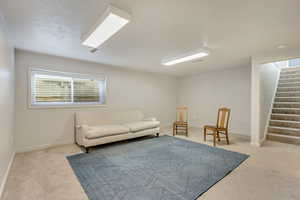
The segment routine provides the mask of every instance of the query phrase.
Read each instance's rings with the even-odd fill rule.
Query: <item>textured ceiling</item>
[[[235,0],[222,1],[218,0],[125,0],[108,1],[104,0],[0,0],[0,8],[4,14],[8,23],[12,38],[17,48],[26,50],[108,64],[140,70],[171,74],[179,76],[193,74],[209,70],[249,65],[251,55],[272,50],[279,44],[288,44],[290,48],[300,46],[300,11],[300,0],[253,0],[249,1]],[[80,38],[98,18],[109,3],[128,11],[132,14],[132,22],[105,43],[99,51],[94,54],[90,53],[88,48],[80,45]],[[213,53],[202,62],[188,63],[165,67],[160,64],[162,59],[179,55],[202,47],[207,45]]]

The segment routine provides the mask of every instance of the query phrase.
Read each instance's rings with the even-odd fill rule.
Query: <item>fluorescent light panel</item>
[[[162,60],[162,64],[168,66],[177,64],[190,61],[198,59],[209,55],[209,52],[204,50],[200,50],[202,51],[193,52],[193,53],[186,54],[182,56],[171,59],[170,59],[163,61]]]
[[[82,44],[86,46],[94,48],[98,48],[100,46],[111,37],[121,29],[128,23],[130,22],[130,15],[127,13],[119,9],[112,6],[109,6],[109,7],[106,11],[101,17],[93,28],[83,38],[83,40]]]

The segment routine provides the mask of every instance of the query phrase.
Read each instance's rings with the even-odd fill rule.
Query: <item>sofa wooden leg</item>
[[[90,151],[90,148],[89,147],[85,147],[85,148],[87,155]]]
[[[159,137],[159,133],[156,133],[156,137]]]

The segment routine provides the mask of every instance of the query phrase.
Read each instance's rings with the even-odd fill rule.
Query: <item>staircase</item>
[[[273,107],[269,123],[267,139],[280,142],[295,144],[300,144],[300,67],[294,67],[290,68],[286,68],[281,70],[280,77],[278,84],[276,95],[274,100]]]

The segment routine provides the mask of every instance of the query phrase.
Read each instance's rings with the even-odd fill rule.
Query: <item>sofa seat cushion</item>
[[[86,133],[85,137],[88,139],[93,139],[103,137],[118,135],[123,134],[129,133],[130,129],[126,126],[118,125],[102,125],[100,126],[95,126],[89,127],[87,132]]]
[[[123,124],[123,125],[128,127],[129,128],[131,132],[135,132],[143,130],[155,128],[159,127],[160,123],[159,121],[137,121],[139,122],[134,122]]]

